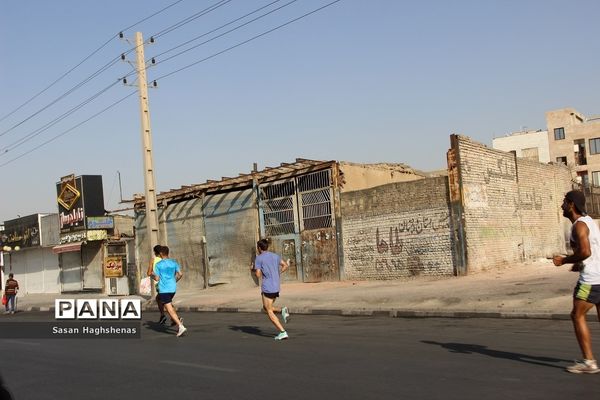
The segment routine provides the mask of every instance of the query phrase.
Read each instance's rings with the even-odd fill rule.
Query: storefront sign
[[[40,237],[39,214],[34,214],[29,216],[19,218],[7,221],[4,224],[4,231],[0,233],[0,241],[3,246],[9,246],[13,248],[17,246],[23,248],[40,246]]]
[[[119,277],[123,276],[123,257],[106,257],[104,264],[104,274],[106,278],[113,277]]]
[[[76,177],[72,174],[61,178],[61,181],[56,184],[60,229],[61,234],[86,230],[86,218],[104,216],[105,212],[103,198],[102,177],[99,175],[84,175]]]
[[[114,218],[111,216],[102,216],[100,217],[87,217],[87,229],[114,229]]]
[[[77,242],[85,241],[87,238],[86,230],[82,232],[77,232],[69,234],[65,234],[60,236],[60,244],[70,243]]]
[[[105,230],[88,230],[87,233],[87,240],[90,241],[95,241],[104,240],[108,238],[107,231]]]

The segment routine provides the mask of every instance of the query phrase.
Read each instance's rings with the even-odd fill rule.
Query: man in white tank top
[[[595,306],[600,320],[600,230],[594,220],[585,213],[585,195],[580,191],[573,190],[566,194],[562,205],[563,215],[573,223],[571,233],[570,244],[574,254],[567,256],[553,256],[553,265],[573,264],[572,271],[579,272],[580,276],[573,294],[573,307],[571,313],[571,317],[578,342],[583,355],[583,360],[576,361],[574,365],[567,367],[567,371],[574,373],[600,373],[597,362],[592,353],[591,336],[586,320],[586,313]]]

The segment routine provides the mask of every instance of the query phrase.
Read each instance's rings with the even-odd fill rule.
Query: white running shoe
[[[569,372],[578,374],[587,373],[594,374],[600,372],[600,369],[597,364],[596,360],[580,360],[582,361],[577,361],[572,365],[565,368]]]
[[[180,324],[179,327],[178,331],[177,336],[178,337],[182,336],[187,330],[187,328],[182,324]]]

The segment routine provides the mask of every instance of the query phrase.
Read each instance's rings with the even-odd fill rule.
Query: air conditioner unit
[[[108,290],[108,295],[129,295],[129,286],[127,276],[117,277],[106,278],[106,286]]]

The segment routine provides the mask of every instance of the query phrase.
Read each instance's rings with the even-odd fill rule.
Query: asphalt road
[[[165,331],[149,320],[157,320],[157,314],[145,313],[141,339],[0,339],[0,373],[17,400],[73,399],[315,399],[531,399],[597,398],[600,393],[600,374],[579,376],[564,372],[563,368],[580,355],[569,321],[477,319],[412,319],[375,317],[294,316],[288,327],[290,340],[276,343],[272,338],[274,330],[264,315],[235,313],[183,313],[189,331],[186,337],[176,338],[174,329]],[[14,322],[48,318],[48,314],[22,313],[14,316],[2,316]],[[600,323],[592,324],[596,352],[600,355]]]

